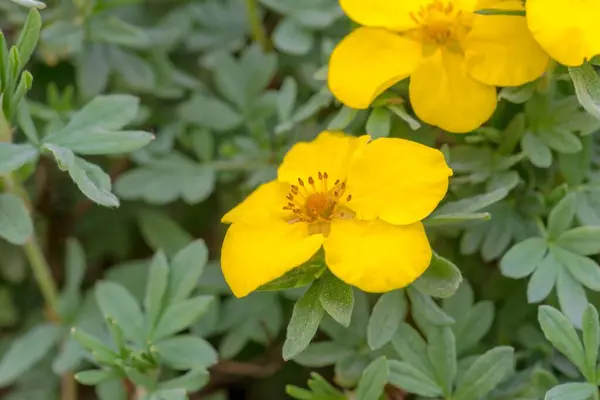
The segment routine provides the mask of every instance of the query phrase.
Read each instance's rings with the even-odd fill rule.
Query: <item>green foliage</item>
[[[339,104],[327,87],[328,59],[333,48],[353,27],[336,0],[57,0],[50,2],[11,0],[0,5],[0,207],[0,399],[79,399],[128,400],[233,399],[238,390],[255,399],[340,400],[442,399],[447,400],[598,400],[600,328],[597,309],[600,289],[600,82],[597,57],[575,68],[552,64],[540,79],[518,87],[500,87],[496,114],[487,124],[467,135],[452,135],[420,121],[412,109],[406,79],[380,95],[366,111]],[[219,267],[220,248],[227,228],[220,223],[220,217],[261,184],[273,180],[287,149],[326,130],[416,141],[441,150],[453,172],[445,200],[423,222],[433,251],[429,268],[411,285],[386,293],[366,293],[343,282],[327,268],[324,251],[242,299],[233,297]],[[514,11],[487,9],[480,14],[516,18]]]

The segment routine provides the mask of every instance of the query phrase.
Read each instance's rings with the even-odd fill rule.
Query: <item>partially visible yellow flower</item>
[[[421,120],[454,133],[464,133],[477,128],[489,119],[496,107],[497,99],[495,86],[517,86],[538,78],[545,71],[549,57],[534,40],[527,27],[525,18],[521,16],[493,15],[477,15],[474,10],[486,8],[523,10],[520,0],[340,0],[340,4],[349,17],[363,26],[350,33],[337,47],[332,54],[329,65],[329,88],[339,100],[351,108],[366,109],[378,95],[399,81],[410,76],[409,95],[414,111]]]
[[[448,185],[448,178],[452,173],[440,151],[408,140],[383,138],[369,142],[369,136],[353,137],[339,133],[323,132],[312,142],[296,144],[286,155],[278,171],[277,179],[259,187],[244,201],[225,215],[221,221],[230,224],[222,248],[221,265],[226,280],[236,296],[241,297],[308,261],[323,245],[327,267],[341,280],[369,292],[384,292],[403,287],[417,279],[429,265],[432,252],[421,220],[430,214],[445,195]]]
[[[543,48],[547,51],[549,55],[560,63],[569,66],[578,66],[595,56],[600,54],[600,0],[527,0],[526,7],[528,25],[534,37]]]

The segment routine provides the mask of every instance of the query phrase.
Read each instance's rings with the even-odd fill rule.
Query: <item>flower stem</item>
[[[264,52],[270,51],[270,45],[263,26],[259,16],[257,2],[257,0],[246,0],[246,4],[248,11],[248,17],[250,25],[251,33],[254,41],[260,44]]]

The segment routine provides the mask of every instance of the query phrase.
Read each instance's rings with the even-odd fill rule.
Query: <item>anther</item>
[[[298,187],[294,185],[291,185],[291,187],[292,191],[296,191],[296,192],[298,191]]]
[[[318,175],[318,179],[321,180],[323,179],[323,175],[319,170]]]
[[[293,195],[291,194],[289,194],[285,197],[291,201],[293,201]]]
[[[348,195],[346,201],[349,202],[351,200],[352,196],[350,195]]]
[[[334,195],[336,198],[339,197],[339,193],[340,192],[336,191],[335,190]]]
[[[323,175],[324,179],[328,179],[328,175],[327,172],[324,172]]]
[[[337,179],[334,184],[335,185],[337,185],[341,182],[339,181],[341,180]]]
[[[310,185],[314,185],[314,179],[311,177],[309,177],[308,180],[308,182]]]
[[[298,182],[300,186],[304,186],[304,183],[302,179],[300,178],[298,178]]]

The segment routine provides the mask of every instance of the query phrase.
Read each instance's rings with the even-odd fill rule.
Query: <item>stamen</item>
[[[339,181],[341,180],[337,179],[334,184],[336,186],[341,182]]]
[[[323,173],[324,179],[328,179],[328,175],[327,172],[325,172]]]
[[[352,195],[348,195],[346,200],[347,202],[351,201],[352,197]]]
[[[298,182],[300,186],[304,186],[304,183],[302,179],[300,178],[298,178]]]
[[[321,180],[323,179],[323,175],[319,170],[318,175],[318,179]]]

